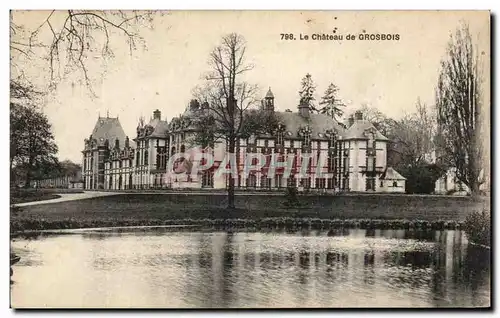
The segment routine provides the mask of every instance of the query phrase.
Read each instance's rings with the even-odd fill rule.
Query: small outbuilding
[[[383,173],[380,178],[380,184],[379,191],[383,192],[398,193],[405,193],[405,188],[406,178],[404,177],[393,168],[388,166]]]

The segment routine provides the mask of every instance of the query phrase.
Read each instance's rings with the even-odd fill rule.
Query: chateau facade
[[[357,112],[345,127],[327,115],[311,113],[307,105],[299,105],[297,112],[275,110],[274,94],[269,89],[258,112],[273,112],[278,124],[276,130],[272,133],[251,136],[236,143],[236,155],[239,159],[238,176],[235,181],[236,188],[259,190],[282,190],[289,186],[301,187],[310,191],[333,192],[345,191],[366,192],[405,192],[405,178],[392,168],[387,166],[387,139],[369,122],[362,119],[362,113]],[[167,170],[169,159],[178,153],[185,153],[199,145],[194,144],[196,132],[196,120],[205,110],[205,105],[192,100],[184,113],[168,122],[162,119],[160,110],[156,110],[148,124],[141,120],[136,130],[135,138],[131,140],[126,136],[117,118],[99,118],[90,137],[85,140],[82,170],[85,189],[107,189],[111,190],[142,189],[208,188],[223,189],[227,187],[228,177],[214,172],[225,159],[226,143],[220,140],[201,150],[211,154],[214,159],[213,168],[204,170],[196,174],[180,174]],[[246,155],[254,153],[263,154],[267,161],[263,168],[243,174]],[[273,157],[286,161],[292,154],[295,158],[289,176],[281,169],[277,169],[270,176],[269,160]],[[330,175],[326,178],[312,173],[319,170]],[[325,163],[321,163],[320,157],[327,158]],[[303,162],[305,155],[312,159]],[[301,171],[311,173],[304,176]],[[302,168],[302,163],[309,165]]]

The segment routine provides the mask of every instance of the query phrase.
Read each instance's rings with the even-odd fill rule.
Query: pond
[[[114,308],[171,308],[342,307],[457,307],[490,306],[490,261],[489,250],[469,245],[462,231],[435,231],[342,229],[326,231],[308,231],[220,232],[200,231],[196,232],[157,230],[119,233],[94,231],[54,236],[41,236],[34,239],[15,239],[11,245],[13,251],[22,258],[14,267],[11,288],[11,303],[14,308],[66,307],[77,308],[109,307]]]

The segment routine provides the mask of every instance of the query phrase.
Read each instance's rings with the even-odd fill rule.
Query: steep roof
[[[380,179],[385,180],[405,180],[407,179],[400,174],[393,168],[388,166],[381,176]]]
[[[344,136],[343,134],[343,139],[368,139],[365,132],[370,129],[374,131],[376,140],[385,141],[390,140],[386,137],[375,128],[372,123],[366,120],[355,120],[353,124],[346,130]]]
[[[168,130],[168,122],[166,121],[160,121],[162,120],[158,121],[154,127],[154,130],[153,133],[149,136],[154,137],[166,137]]]
[[[270,87],[267,93],[266,92],[265,98],[274,98],[274,94],[272,92]]]
[[[125,133],[120,123],[118,118],[99,117],[93,130],[91,135],[92,139],[95,139],[99,145],[103,145],[106,139],[109,141],[110,146],[113,146],[116,139],[118,139],[120,143],[121,148],[124,144],[126,137]]]
[[[301,128],[308,126],[311,130],[311,139],[327,139],[325,131],[335,129],[339,135],[343,135],[345,129],[337,123],[334,119],[329,116],[322,114],[309,114],[309,116],[305,117],[296,112],[275,112],[278,121],[285,125],[285,138],[295,138],[299,137],[298,133]],[[291,136],[287,133],[291,131]]]

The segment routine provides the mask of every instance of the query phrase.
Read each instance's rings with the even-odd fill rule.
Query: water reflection
[[[17,307],[184,307],[310,307],[409,306],[438,307],[489,306],[490,291],[489,253],[470,246],[460,231],[428,231],[336,229],[327,231],[247,233],[243,232],[187,233],[147,233],[72,235],[50,237],[32,241],[20,240],[13,243],[13,248],[21,252],[22,260],[15,268],[12,289],[12,306]]]

